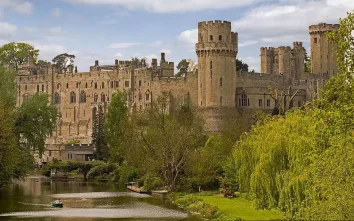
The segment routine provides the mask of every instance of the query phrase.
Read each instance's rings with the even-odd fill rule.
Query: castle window
[[[37,85],[37,92],[39,92],[39,85]]]
[[[86,103],[86,93],[83,91],[81,91],[80,96],[80,103]]]
[[[77,89],[79,87],[79,83],[77,81],[76,86]]]
[[[102,89],[104,89],[104,82],[102,82]]]
[[[150,98],[150,94],[148,93],[145,95],[146,97],[147,102]]]
[[[25,90],[27,90],[27,85],[25,85]]]
[[[86,84],[85,82],[85,88],[89,87],[88,86],[87,82]]]
[[[44,90],[44,85],[42,83],[42,93]]]
[[[244,107],[249,106],[249,99],[248,99],[246,94],[242,94],[241,97],[241,105],[240,106]]]
[[[60,104],[60,95],[57,93],[55,93],[54,96],[54,100],[55,104]]]
[[[317,38],[314,38],[314,43],[317,43]]]
[[[301,101],[298,101],[298,107],[301,107]]]
[[[270,99],[267,99],[267,107],[270,107]]]
[[[210,35],[209,37],[210,41],[213,41],[213,35]]]
[[[223,81],[221,80],[223,80],[221,76],[220,81],[220,87],[222,87]]]
[[[125,87],[129,87],[129,81],[125,81]]]
[[[112,89],[114,86],[114,82],[112,81],[110,83]]]
[[[94,85],[95,89],[97,89],[97,83],[96,81]]]
[[[57,89],[60,89],[60,84],[58,82],[57,86]]]
[[[222,106],[222,103],[223,99],[224,98],[220,97],[220,106]]]
[[[140,92],[138,96],[139,100],[140,102],[142,99],[142,94]]]
[[[70,103],[76,103],[76,96],[75,92],[71,92],[70,95]]]
[[[97,102],[98,100],[98,94],[95,93],[94,96],[94,102]]]
[[[103,92],[101,95],[101,102],[105,102],[105,94]]]
[[[28,99],[29,95],[28,94],[24,94],[23,97],[23,101],[26,101]]]
[[[66,88],[70,87],[69,86],[68,82],[66,85]]]
[[[200,104],[202,107],[203,103],[202,100]]]
[[[219,41],[223,40],[222,39],[222,35],[219,35]]]
[[[259,107],[262,107],[263,105],[263,100],[261,99],[259,99]]]
[[[202,82],[200,85],[200,88],[202,88]]]
[[[212,70],[210,70],[210,79],[212,79]]]
[[[115,86],[116,88],[119,87],[119,81],[115,81]]]
[[[139,80],[139,87],[142,85],[141,80]]]
[[[210,61],[210,69],[214,68],[213,67],[213,63],[214,62]]]

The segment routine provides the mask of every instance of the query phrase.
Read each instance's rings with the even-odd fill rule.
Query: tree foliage
[[[132,57],[131,62],[131,67],[134,68],[144,68],[149,66],[147,62],[146,63],[146,59],[145,57],[141,59],[137,57]]]
[[[30,50],[31,51],[33,51],[34,64],[36,62],[39,52],[39,50],[35,50],[33,46],[29,44],[25,43],[17,42],[11,42],[0,47],[0,64],[3,65],[7,65],[7,64],[14,68],[16,70],[17,70],[19,65],[22,65],[28,63],[28,58]]]
[[[236,71],[239,72],[247,72],[249,71],[249,67],[248,64],[242,62],[242,60],[236,59]]]
[[[48,136],[55,130],[58,111],[56,106],[48,103],[49,96],[46,94],[36,94],[31,97],[23,102],[23,103],[16,113],[16,133],[19,141],[28,149],[34,152],[38,151],[40,156],[41,156],[44,150],[45,141]],[[36,129],[33,129],[34,125]]]
[[[353,84],[352,77],[354,69],[352,58],[354,42],[350,36],[354,26],[354,15],[350,12],[347,18],[339,20],[341,27],[336,31],[328,34],[330,41],[337,44],[337,55],[339,67],[341,73],[331,79],[326,85],[322,97],[301,110],[289,111],[283,116],[269,116],[258,122],[249,133],[245,133],[240,141],[236,143],[233,153],[224,167],[226,178],[235,185],[238,190],[247,193],[255,199],[255,205],[259,208],[278,208],[285,212],[290,219],[309,220],[350,220],[354,215],[352,208],[354,204],[354,198],[352,194],[354,186],[354,166],[353,162],[354,154],[353,148],[354,116]]]
[[[35,95],[27,99],[21,107],[16,108],[16,101],[17,87],[15,79],[16,74],[8,69],[0,66],[0,187],[11,182],[11,180],[24,177],[33,166],[33,154],[35,150],[41,154],[44,149],[44,143],[45,139],[54,129],[56,123],[57,109],[53,106],[48,104],[48,95]]]
[[[75,55],[71,55],[67,53],[62,53],[64,54],[60,54],[53,58],[52,62],[54,63],[54,64],[58,69],[60,73],[66,73],[67,71],[67,67],[74,64]]]
[[[177,66],[178,72],[176,75],[177,77],[184,76],[186,75],[188,71],[189,63],[186,59],[184,59],[180,61]]]
[[[105,124],[105,117],[103,109],[103,106],[100,105],[97,110],[96,114],[93,120],[92,142],[94,145],[95,150],[95,154],[97,158],[97,160],[108,160],[109,156],[109,152],[108,147],[106,143],[104,128]]]
[[[109,147],[111,159],[115,162],[122,162],[122,149],[129,139],[129,133],[127,133],[129,125],[128,109],[125,102],[123,93],[117,91],[112,98],[110,105],[108,109],[107,115],[105,120],[104,131],[107,143]]]

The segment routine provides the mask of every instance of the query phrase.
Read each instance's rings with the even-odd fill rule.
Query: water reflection
[[[0,220],[15,220],[24,219],[28,221],[36,220],[57,221],[73,220],[75,216],[75,221],[88,220],[118,220],[122,221],[131,220],[157,220],[162,221],[177,220],[194,221],[199,220],[194,217],[190,217],[185,213],[177,209],[164,200],[146,195],[129,192],[115,185],[106,183],[97,185],[90,183],[75,181],[54,181],[38,177],[29,177],[26,181],[17,183],[7,189],[0,190]],[[60,199],[65,204],[63,209],[51,208],[51,202],[55,199]]]

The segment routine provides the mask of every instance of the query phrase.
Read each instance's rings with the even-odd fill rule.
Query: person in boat
[[[56,204],[61,204],[61,200],[59,199],[58,199],[53,202]]]

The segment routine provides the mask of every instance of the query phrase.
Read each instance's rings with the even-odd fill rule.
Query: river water
[[[50,221],[66,221],[73,220],[77,221],[90,220],[118,220],[123,221],[132,220],[153,221],[151,220],[166,221],[174,220],[179,221],[197,221],[198,219],[189,215],[173,206],[168,202],[159,197],[153,197],[149,195],[139,194],[129,192],[124,188],[119,187],[113,184],[105,183],[96,184],[78,181],[56,181],[40,177],[28,177],[25,181],[17,183],[9,187],[0,190],[0,220]],[[50,203],[56,199],[60,199],[64,204],[64,208],[52,208]]]

